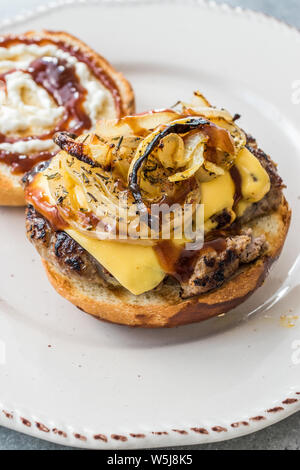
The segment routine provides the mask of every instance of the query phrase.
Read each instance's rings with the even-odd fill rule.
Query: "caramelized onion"
[[[59,133],[55,134],[53,139],[56,144],[63,150],[76,158],[81,161],[88,164],[93,167],[98,167],[101,165],[91,158],[88,153],[88,147],[84,143],[75,141],[71,134],[64,132]]]
[[[143,151],[141,149],[137,151],[137,155],[131,165],[128,178],[129,188],[136,202],[140,207],[144,206],[143,200],[139,183],[139,171],[145,162],[160,143],[162,139],[172,133],[183,134],[196,130],[202,131],[205,136],[209,138],[207,143],[231,154],[235,152],[234,144],[229,132],[219,127],[207,120],[202,118],[191,117],[175,121],[168,125],[161,131],[160,130],[156,131],[145,139],[142,145],[147,148]]]
[[[57,204],[58,211],[65,219],[68,208],[67,223],[82,232],[88,231],[88,236],[102,239],[109,238],[110,232],[121,227],[124,219],[139,229],[137,237],[129,236],[134,243],[155,243],[144,238],[140,227],[148,230],[154,216],[150,211],[152,204],[184,205],[189,203],[192,207],[189,217],[192,223],[196,220],[196,207],[201,201],[200,184],[224,174],[224,171],[230,169],[239,150],[245,143],[245,135],[227,111],[213,108],[201,94],[195,94],[195,105],[183,106],[181,112],[167,110],[126,117],[118,120],[100,121],[97,125],[96,132],[76,138],[68,133],[56,134],[54,139],[63,151],[56,157],[57,165],[47,177],[50,191]],[[171,222],[173,236],[179,228],[180,218],[173,214]],[[163,224],[159,216],[159,234],[163,232]],[[143,217],[148,215],[148,223]]]

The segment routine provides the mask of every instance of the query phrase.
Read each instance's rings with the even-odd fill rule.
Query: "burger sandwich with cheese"
[[[291,213],[283,192],[283,183],[271,158],[259,148],[254,138],[244,132],[237,124],[237,117],[224,110],[214,107],[197,91],[191,104],[180,102],[175,108],[98,122],[95,132],[85,133],[79,137],[66,132],[56,133],[54,140],[61,150],[51,161],[37,165],[24,179],[27,208],[27,234],[39,253],[50,281],[57,292],[82,310],[101,319],[124,325],[147,327],[171,327],[201,321],[229,311],[243,302],[262,285],[272,264],[281,253],[289,227]]]

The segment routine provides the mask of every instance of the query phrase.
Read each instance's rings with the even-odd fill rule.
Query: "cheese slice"
[[[225,172],[225,174],[205,183],[201,183],[201,203],[204,204],[204,227],[206,233],[216,228],[217,226],[217,222],[213,222],[210,218],[214,215],[220,213],[225,209],[232,214],[232,222],[234,221],[235,215],[232,210],[234,202],[235,186],[229,172]]]
[[[271,186],[270,183],[270,179],[268,174],[259,161],[247,148],[243,148],[239,153],[235,161],[235,165],[237,168],[241,177],[241,187],[243,198],[247,201],[252,202],[257,202],[261,200],[269,191]]]
[[[235,186],[229,172],[225,172],[225,174],[214,179],[210,181],[201,184],[201,203],[204,204],[204,220],[206,221],[214,215],[218,213],[227,208],[230,210],[233,206],[234,202]]]
[[[256,202],[260,201],[269,191],[271,186],[270,179],[268,174],[259,161],[247,148],[243,148],[239,153],[235,161],[235,165],[238,170],[241,177],[241,185],[242,199],[237,205],[235,212],[238,217],[242,216],[246,209]],[[228,171],[224,175],[216,178],[211,181],[201,184],[202,200],[202,204],[204,204],[205,224],[205,232],[215,229],[217,224],[211,220],[212,216],[223,211],[225,208],[229,213],[233,214],[232,210],[234,202],[235,188],[234,183]],[[235,215],[232,221],[234,221]]]
[[[241,177],[241,188],[243,199],[237,204],[236,211],[238,217],[241,217],[244,213],[252,204],[261,200],[270,190],[271,186],[270,179],[268,174],[259,161],[247,148],[243,148],[239,153],[236,159],[235,164]]]
[[[121,285],[127,289],[135,295],[139,295],[155,288],[165,278],[165,273],[160,266],[159,262],[153,248],[150,246],[135,245],[116,241],[104,241],[96,239],[92,239],[73,229],[66,229],[65,231],[88,252],[106,269],[119,281]]]
[[[135,295],[139,295],[143,293],[151,290],[158,286],[165,276],[165,272],[161,267],[158,259],[152,246],[144,246],[109,240],[100,240],[91,238],[72,228],[68,228],[64,230],[90,254],[119,281],[121,285]],[[51,204],[55,205],[55,202],[50,192],[47,179],[44,174],[40,173],[36,176],[35,182],[37,186],[47,195]],[[53,168],[53,162],[51,162],[51,168]]]

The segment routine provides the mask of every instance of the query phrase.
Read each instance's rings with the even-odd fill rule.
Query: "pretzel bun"
[[[86,95],[84,103],[89,99],[90,103],[85,107],[91,111],[85,111],[93,126],[99,118],[116,118],[133,113],[135,109],[134,93],[131,86],[124,76],[119,72],[104,58],[77,38],[65,32],[42,31],[42,32],[31,31],[19,36],[1,36],[0,41],[0,47],[3,52],[0,56],[0,72],[4,86],[2,92],[0,86],[0,104],[6,104],[11,105],[5,91],[5,82],[10,79],[13,90],[21,90],[20,81],[25,78],[24,87],[29,86],[23,104],[20,91],[20,106],[24,104],[36,106],[38,111],[44,112],[42,119],[46,121],[45,129],[42,128],[38,113],[32,113],[30,125],[26,114],[23,122],[13,129],[11,122],[21,120],[23,116],[14,114],[12,119],[3,115],[3,128],[0,132],[6,139],[0,144],[0,205],[21,206],[25,204],[21,180],[22,176],[37,162],[48,159],[57,151],[56,145],[52,145],[52,135],[62,116],[55,117],[59,106],[64,107],[64,103],[58,103],[56,97],[47,91],[47,86],[34,80],[27,69],[32,62],[50,55],[66,62],[66,55],[70,58],[72,67],[79,63],[82,71],[82,77],[78,79],[83,88],[88,80],[91,87]],[[33,136],[37,138],[45,133],[49,134],[41,149],[28,141]],[[18,50],[15,54],[5,55],[5,47],[8,51],[12,47],[21,46],[25,47]],[[103,99],[102,108],[95,103],[95,93],[99,93],[101,99],[101,89]],[[75,131],[70,124],[70,132],[79,134],[84,131],[88,131],[90,127],[82,127]],[[48,101],[49,108],[41,109],[40,94],[44,93],[42,99]],[[18,139],[27,138],[27,147],[20,148]],[[21,161],[16,154],[25,155],[32,157]],[[46,47],[45,52],[40,55],[38,48]],[[50,111],[54,117],[52,124],[49,120]],[[56,48],[57,52],[50,51],[51,47]],[[11,61],[11,66],[7,65],[6,61]],[[19,112],[11,108],[9,112]],[[49,141],[49,152],[46,147]],[[93,117],[91,110],[94,106]],[[30,55],[27,51],[31,48]],[[32,46],[36,47],[34,52]],[[22,111],[26,112],[24,107]]]

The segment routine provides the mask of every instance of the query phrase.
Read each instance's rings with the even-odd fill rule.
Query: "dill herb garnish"
[[[92,171],[82,166],[81,165],[81,169],[86,173],[90,175],[92,174]]]
[[[121,136],[118,142],[116,149],[118,151],[119,150],[124,138],[125,137]]]
[[[84,140],[82,141],[83,145],[90,136],[89,133],[84,139]]]
[[[109,180],[109,177],[107,177],[103,175],[99,174],[101,173],[96,173],[96,175],[103,179],[107,181]]]
[[[99,141],[104,142],[106,141],[97,134],[94,135],[99,139],[97,140],[101,140]]]
[[[82,174],[82,178],[84,182],[84,183],[89,184],[90,181],[89,180],[85,174],[83,172]]]
[[[175,104],[171,106],[171,110],[172,109],[176,107],[180,104],[181,104],[181,102],[179,99]]]
[[[97,202],[97,200],[94,195],[88,192],[87,193],[94,202]]]
[[[62,204],[62,203],[66,197],[67,196],[60,196],[57,201],[58,204]]]
[[[60,178],[62,176],[57,172],[55,173],[50,175],[46,175],[47,180],[51,180],[58,177]]]

